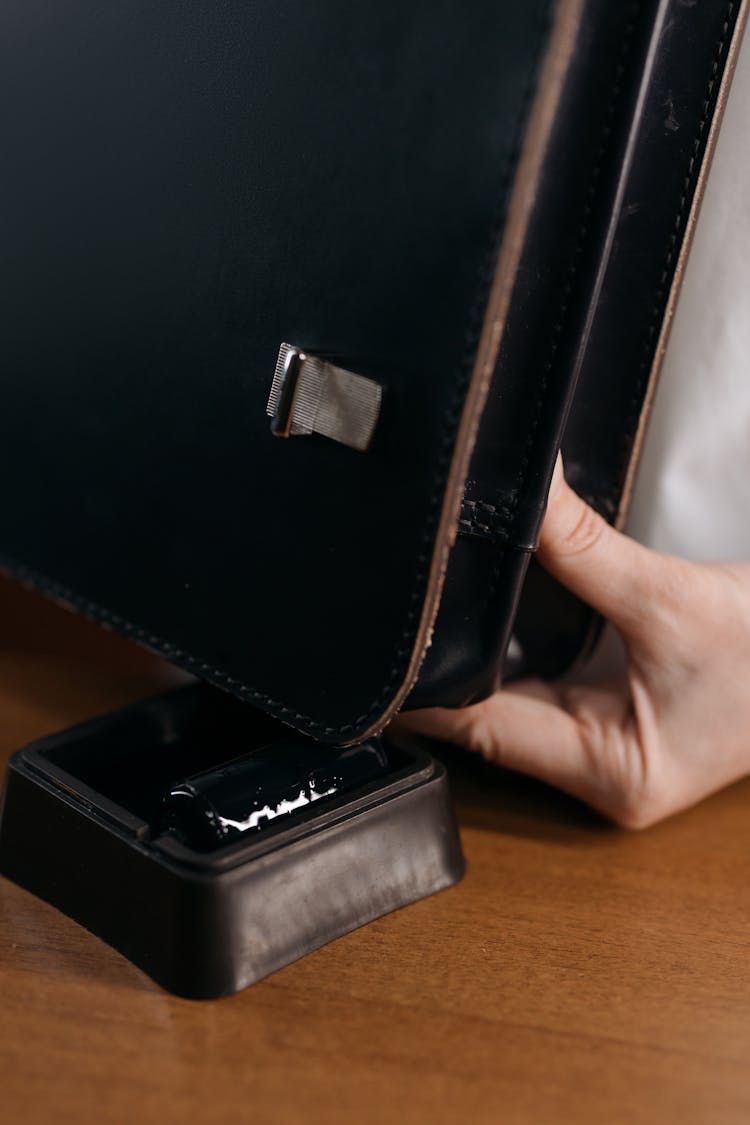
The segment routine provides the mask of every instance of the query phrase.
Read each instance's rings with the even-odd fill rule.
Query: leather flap
[[[170,659],[324,740],[350,742],[382,722],[412,681],[425,646],[460,496],[456,452],[466,459],[481,402],[477,358],[514,181],[552,22],[548,0],[518,3],[375,0],[366,4],[176,0],[155,4],[6,0],[0,46],[5,108],[2,119],[2,409],[0,413],[0,547],[4,568],[167,655]],[[265,408],[282,340],[327,358],[383,386],[382,407],[370,449],[360,452],[316,435],[279,440],[271,435]]]

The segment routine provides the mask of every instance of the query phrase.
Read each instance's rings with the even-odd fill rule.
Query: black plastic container
[[[112,945],[170,991],[192,998],[214,998],[240,990],[288,963],[379,916],[455,883],[465,870],[443,766],[424,754],[378,742],[341,752],[295,736],[266,717],[202,684],[146,701],[31,744],[11,758],[0,815],[0,872],[49,902]],[[187,814],[175,805],[175,792],[191,806]],[[252,811],[238,819],[238,806]]]

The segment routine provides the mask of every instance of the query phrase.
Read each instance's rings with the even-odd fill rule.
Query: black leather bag
[[[3,110],[0,462],[0,552],[4,569],[321,740],[348,744],[380,728],[404,705],[464,704],[494,689],[504,674],[556,674],[578,657],[596,631],[591,614],[535,567],[533,556],[555,456],[562,444],[570,480],[610,521],[621,522],[747,5],[743,1],[439,0],[301,3],[297,0],[162,0],[157,4],[87,0],[5,0],[0,40]]]

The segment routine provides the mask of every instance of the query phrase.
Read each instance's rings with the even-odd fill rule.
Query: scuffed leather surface
[[[672,0],[658,47],[653,84],[638,133],[632,168],[616,218],[614,243],[589,333],[582,342],[582,365],[563,440],[567,479],[609,520],[617,518],[670,291],[686,231],[733,31],[742,7],[736,0],[713,0],[694,5]],[[519,612],[518,633],[525,655],[525,668],[548,675],[558,674],[587,652],[598,636],[598,621],[591,611],[535,566],[536,572]]]
[[[1,276],[0,551],[4,567],[167,654],[173,660],[328,741],[351,740],[383,711],[403,681],[424,594],[439,508],[525,114],[547,25],[547,0],[511,4],[380,0],[362,5],[234,0],[119,0],[5,0],[0,17],[0,130],[4,168],[0,189]],[[322,439],[273,440],[264,411],[278,346],[283,339],[338,359],[385,384],[384,412],[371,452],[364,456]]]

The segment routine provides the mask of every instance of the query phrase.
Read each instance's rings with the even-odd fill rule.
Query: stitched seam
[[[604,495],[605,503],[617,510],[624,477],[628,470],[632,447],[640,420],[640,414],[651,371],[656,336],[663,320],[664,305],[670,291],[673,262],[682,245],[682,236],[694,195],[694,187],[702,165],[701,149],[704,131],[711,115],[713,95],[719,69],[732,25],[732,17],[737,6],[736,0],[732,0],[728,5],[720,36],[714,51],[711,71],[686,173],[682,182],[682,190],[667,247],[663,267],[654,296],[650,318],[642,348],[642,355],[634,391],[630,401],[622,441],[622,454],[609,490]]]
[[[508,522],[512,515],[512,509],[508,503],[495,504],[483,501],[468,500],[464,499],[461,506],[464,517],[468,519],[478,519],[484,517],[497,522]]]
[[[124,634],[157,650],[174,662],[228,688],[239,697],[261,703],[272,713],[288,721],[295,720],[322,734],[346,736],[367,724],[391,693],[392,685],[404,673],[410,657],[413,640],[410,636],[413,621],[420,613],[421,591],[431,561],[430,542],[433,537],[452,457],[456,434],[483,324],[484,314],[495,269],[498,244],[506,211],[509,183],[519,155],[538,70],[539,57],[549,22],[551,0],[544,7],[533,50],[528,79],[520,100],[514,141],[505,163],[499,191],[500,204],[492,228],[474,302],[469,314],[465,350],[450,404],[445,414],[433,490],[428,502],[426,524],[417,560],[417,573],[398,647],[395,651],[393,664],[383,687],[366,711],[352,722],[336,726],[328,726],[229,676],[208,662],[193,656],[178,647],[116,615],[29,567],[14,564],[9,559],[1,565],[18,578],[66,601],[88,616],[111,625]]]
[[[471,500],[465,499],[461,502],[463,506],[473,511],[485,512],[500,516],[506,520],[512,513],[512,509],[511,505],[506,503],[496,504],[480,500]]]
[[[476,520],[459,519],[458,524],[458,532],[466,536],[491,541],[497,543],[507,543],[508,537],[508,531],[505,527],[487,524]]]
[[[569,302],[584,246],[605,156],[612,131],[614,115],[622,88],[626,62],[642,5],[640,1],[631,5],[630,20],[624,31],[615,71],[615,78],[587,191],[582,220],[579,227],[556,320],[551,332],[552,339],[549,353],[537,391],[531,425],[526,437],[518,473],[512,491],[512,520],[508,538],[515,532],[521,514],[520,503],[530,467],[531,455],[541,421],[549,387],[550,376],[569,310]],[[499,555],[491,576],[488,592],[481,613],[487,611],[495,596],[506,555],[505,551]]]
[[[51,595],[73,606],[85,616],[113,627],[120,633],[156,650],[174,662],[194,673],[211,674],[212,679],[242,694],[249,694],[258,700],[278,707],[280,715],[306,720],[305,716],[278,703],[269,696],[246,687],[242,682],[223,673],[204,660],[193,656],[154,633],[135,625],[127,619],[102,608],[98,603],[82,597],[69,588],[32,568],[15,562],[6,556],[0,556],[0,567],[22,582],[28,583],[41,592]]]
[[[470,500],[463,498],[460,517],[458,521],[458,531],[464,535],[503,543],[507,541],[509,534],[508,522],[512,513],[508,504],[495,504],[480,500]]]

